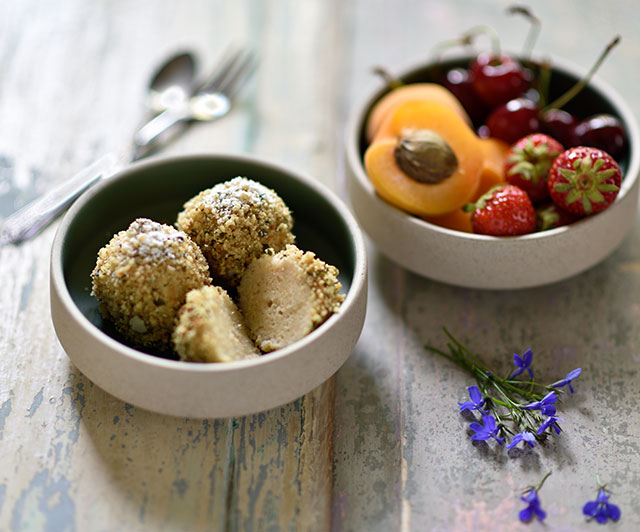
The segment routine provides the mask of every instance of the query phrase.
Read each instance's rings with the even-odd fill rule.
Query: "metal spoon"
[[[196,61],[192,53],[182,52],[167,60],[167,62],[156,71],[150,82],[147,104],[149,108],[154,114],[158,114],[168,109],[183,105],[193,92],[196,69]]]
[[[132,158],[129,154],[117,155],[109,153],[40,197],[24,206],[8,217],[0,226],[0,246],[25,240],[37,234],[67,208],[77,197],[105,175],[110,175]],[[172,109],[182,107],[193,92],[196,62],[192,54],[185,52],[171,57],[160,66],[152,77],[149,86],[148,106],[156,115]]]
[[[240,49],[228,52],[222,61],[221,66],[184,104],[165,110],[142,127],[134,136],[134,143],[136,147],[136,153],[144,153],[162,134],[179,124],[191,121],[197,121],[204,122],[214,120],[223,116],[229,111],[232,98],[256,68],[256,59],[253,51]]]

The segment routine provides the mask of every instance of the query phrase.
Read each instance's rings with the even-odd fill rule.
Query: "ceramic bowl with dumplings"
[[[350,212],[336,195],[313,179],[268,161],[249,156],[205,154],[154,159],[137,163],[100,183],[77,200],[62,221],[54,240],[51,256],[51,306],[53,323],[60,342],[74,365],[94,383],[115,397],[141,408],[168,415],[201,418],[216,418],[245,415],[269,409],[292,401],[315,388],[335,373],[351,353],[361,333],[366,310],[367,270],[364,240],[358,225]],[[185,202],[200,192],[241,175],[274,190],[292,212],[297,247],[312,252],[321,260],[338,268],[344,299],[338,311],[303,338],[285,347],[253,359],[218,363],[187,362],[132,347],[99,312],[97,299],[91,294],[92,284],[91,276],[98,252],[117,233],[126,229],[135,218],[146,218],[172,226]]]
[[[377,193],[365,170],[363,159],[367,146],[366,131],[367,120],[374,106],[389,90],[384,88],[372,91],[355,109],[350,118],[346,133],[346,151],[350,200],[355,214],[363,229],[383,254],[403,267],[422,276],[448,284],[481,289],[516,289],[544,285],[569,278],[599,263],[619,246],[635,222],[638,202],[640,163],[640,135],[633,113],[619,95],[608,85],[595,77],[565,109],[580,118],[601,113],[612,114],[620,119],[626,131],[628,143],[625,153],[618,159],[624,178],[616,201],[604,211],[565,226],[521,236],[495,237],[448,229],[407,213],[384,200]],[[426,62],[406,69],[398,77],[406,83],[435,81],[434,73],[469,65],[470,57],[445,60],[439,66]],[[552,63],[550,95],[556,97],[584,76],[587,71],[555,58]]]

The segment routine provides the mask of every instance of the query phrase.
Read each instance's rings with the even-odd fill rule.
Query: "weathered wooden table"
[[[244,418],[208,420],[177,419],[142,411],[101,391],[74,368],[55,338],[48,303],[48,257],[55,226],[24,245],[0,248],[0,529],[9,531],[124,530],[587,530],[599,527],[582,517],[581,506],[596,495],[596,473],[609,484],[623,516],[613,529],[640,530],[640,233],[637,226],[610,259],[578,277],[544,288],[506,292],[477,291],[442,285],[404,271],[370,246],[370,298],[365,328],[355,352],[333,379],[291,404]],[[260,55],[260,71],[231,114],[215,124],[197,124],[164,151],[171,154],[207,151],[252,152],[310,173],[345,196],[343,132],[349,109],[377,84],[370,67],[383,64],[393,71],[428,57],[433,45],[479,23],[489,23],[499,32],[507,49],[520,50],[528,25],[504,14],[508,2],[426,1],[135,1],[25,0],[0,3],[0,218],[109,150],[123,149],[144,117],[145,87],[157,62],[174,51],[187,47],[200,52],[202,73],[212,66],[229,43],[252,45]],[[472,380],[446,361],[425,351],[423,344],[444,345],[443,324],[471,348],[507,368],[511,354],[532,346],[539,377],[551,380],[578,366],[584,368],[575,393],[563,406],[564,433],[526,453],[473,445],[456,407]],[[543,25],[536,49],[587,67],[614,34],[622,34],[622,42],[598,74],[615,86],[637,115],[640,41],[635,0],[540,0],[533,6]],[[540,494],[547,513],[546,525],[518,523],[520,489],[535,483],[549,470],[553,471]]]

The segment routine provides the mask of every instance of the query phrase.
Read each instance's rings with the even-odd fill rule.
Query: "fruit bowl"
[[[357,223],[341,200],[316,181],[275,164],[249,156],[208,154],[155,159],[137,163],[99,184],[79,198],[62,220],[52,247],[50,294],[53,323],[60,342],[74,365],[99,387],[122,400],[145,409],[169,415],[199,418],[239,416],[272,408],[296,399],[327,380],[347,359],[358,339],[363,325],[366,305],[367,269],[364,239]],[[135,218],[144,217],[172,225],[184,202],[199,192],[237,176],[244,176],[275,190],[290,208],[294,219],[293,229],[298,247],[315,252],[319,258],[337,267],[345,298],[337,313],[302,339],[288,346],[255,359],[220,363],[183,362],[131,347],[99,313],[97,299],[91,295],[91,275],[98,251],[117,232],[126,228]]]
[[[516,289],[543,285],[569,278],[599,263],[616,249],[634,224],[637,210],[640,166],[640,136],[633,114],[618,93],[596,77],[566,106],[566,110],[579,117],[591,116],[597,113],[608,113],[620,119],[627,135],[627,148],[618,161],[624,176],[616,201],[604,211],[581,219],[569,225],[519,236],[488,236],[448,229],[423,220],[392,205],[379,196],[365,170],[363,158],[366,147],[366,122],[374,105],[387,93],[389,89],[378,89],[366,97],[350,116],[346,132],[346,154],[348,170],[348,189],[352,207],[361,226],[382,253],[406,269],[430,279],[458,286],[483,289]],[[435,81],[437,73],[469,64],[471,57],[458,57],[435,64],[424,63],[405,70],[397,77],[406,83]],[[552,99],[563,93],[585,75],[586,71],[568,63],[553,59],[549,95]]]

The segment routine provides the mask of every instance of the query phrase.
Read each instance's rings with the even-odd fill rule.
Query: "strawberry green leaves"
[[[508,182],[525,190],[533,203],[542,201],[550,197],[547,184],[548,174],[556,157],[565,149],[559,142],[545,134],[535,133],[522,138],[511,147],[506,157],[505,168],[505,177]]]
[[[561,207],[579,215],[589,215],[606,209],[617,197],[622,179],[622,174],[615,160],[608,154],[598,149],[585,147],[577,147],[566,151],[557,157],[549,173],[549,191],[554,202]]]

